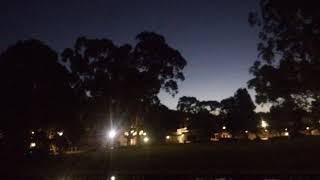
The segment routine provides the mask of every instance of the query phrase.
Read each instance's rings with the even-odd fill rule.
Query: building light
[[[285,128],[285,131],[288,131],[288,128]]]
[[[133,130],[131,130],[130,133],[132,134],[136,131]]]
[[[169,140],[170,138],[170,136],[166,136],[166,139]]]
[[[63,131],[59,131],[56,133],[60,136],[64,135],[63,134]]]
[[[144,133],[143,129],[142,131],[141,129],[139,132],[139,135],[143,135]]]
[[[31,142],[30,144],[30,148],[32,148],[36,147],[36,143],[35,142]]]
[[[268,130],[266,129],[263,131],[268,132]]]
[[[125,137],[126,136],[129,136],[129,132],[124,132]]]
[[[306,130],[309,130],[310,128],[311,127],[306,127]]]
[[[144,137],[143,140],[145,143],[148,143],[149,139],[148,137]]]
[[[115,180],[117,178],[115,176],[111,176],[110,179],[111,180]]]
[[[285,132],[284,135],[285,136],[289,136],[289,132]]]
[[[181,128],[177,129],[176,133],[177,135],[181,135],[181,134],[189,132],[190,131],[186,128],[188,127],[183,127],[185,128]]]
[[[146,136],[147,134],[148,133],[144,132],[143,135]]]
[[[34,135],[36,133],[33,131],[31,131],[31,134]]]
[[[248,133],[248,130],[246,130],[245,133]]]
[[[131,134],[134,136],[138,135],[137,134],[137,132],[135,131]]]
[[[225,130],[226,128],[226,126],[223,126],[222,129]]]

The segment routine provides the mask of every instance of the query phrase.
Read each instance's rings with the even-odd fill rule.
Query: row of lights
[[[36,142],[31,142],[29,146],[31,148],[35,148],[36,146]],[[57,133],[60,137],[63,136],[63,131],[58,131]],[[36,133],[33,131],[31,131],[31,134],[33,135]]]
[[[137,131],[131,130],[130,133],[134,136],[136,136],[138,133],[141,137],[142,135],[145,136],[143,139],[144,142],[147,143],[149,142],[149,138],[147,137],[147,133],[142,130],[139,131],[139,134]],[[108,133],[108,138],[112,140],[113,139],[116,137],[117,133],[115,129],[111,129]],[[125,137],[126,136],[129,136],[129,132],[124,132]]]
[[[137,131],[131,130],[130,133],[131,134],[134,136],[136,136],[138,133],[141,137],[142,135],[145,136],[148,134],[142,130],[139,131],[139,134]],[[129,132],[124,132],[125,137],[126,136],[129,136]]]
[[[63,131],[59,131],[56,133],[60,136],[63,136],[64,131],[63,133]],[[31,134],[34,135],[36,133],[33,131],[31,131]]]

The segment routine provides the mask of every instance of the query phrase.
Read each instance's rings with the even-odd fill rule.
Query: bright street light
[[[166,139],[169,140],[170,138],[170,136],[166,136]]]
[[[226,126],[223,126],[222,129],[225,130],[226,128]]]
[[[268,127],[270,125],[264,120],[262,120],[261,123],[261,127],[264,128]]]
[[[111,129],[108,133],[108,138],[113,139],[116,135],[116,131],[113,129]]]
[[[110,179],[111,180],[115,180],[117,178],[115,176],[111,176]]]

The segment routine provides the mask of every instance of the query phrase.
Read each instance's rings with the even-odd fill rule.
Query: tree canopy
[[[20,143],[30,130],[36,130],[40,128],[54,128],[61,129],[70,128],[75,119],[75,104],[73,92],[69,85],[69,75],[64,67],[58,63],[58,57],[56,52],[42,42],[38,40],[31,39],[31,40],[20,41],[11,46],[0,55],[0,77],[1,81],[0,96],[1,96],[0,107],[2,127],[6,138],[13,138],[12,142],[16,141]],[[19,144],[23,145],[24,143]]]
[[[230,131],[234,132],[238,132],[248,130],[255,130],[257,124],[257,120],[255,112],[255,106],[248,92],[245,88],[239,88],[234,95],[234,96],[221,100],[221,102],[215,101],[199,101],[194,97],[190,97],[184,96],[180,98],[178,102],[177,109],[182,112],[189,114],[191,118],[191,126],[198,127],[207,128],[211,133],[215,130],[219,130],[222,126],[226,126]]]
[[[184,79],[182,71],[186,64],[186,61],[178,51],[167,44],[163,36],[152,32],[142,32],[136,36],[137,43],[134,46],[127,44],[120,46],[115,45],[110,39],[91,39],[84,37],[78,38],[73,48],[66,48],[62,54],[62,61],[70,63],[71,70],[74,80],[73,84],[87,99],[97,101],[104,98],[105,110],[113,113],[116,117],[122,114],[135,113],[134,117],[141,116],[141,113],[145,112],[147,107],[154,104],[160,104],[157,95],[162,88],[174,96],[178,91],[177,81]]]
[[[251,13],[249,16],[250,23],[259,27],[259,34],[260,42],[258,45],[259,59],[252,67],[250,71],[255,77],[248,82],[249,87],[256,89],[257,95],[257,102],[273,102],[278,100],[278,98],[285,98],[301,96],[306,96],[318,99],[320,87],[316,77],[320,74],[320,52],[319,54],[320,42],[319,36],[320,30],[320,18],[317,6],[317,1],[286,0],[282,1],[272,0],[260,0],[261,14]]]
[[[251,68],[250,71],[255,77],[248,82],[249,88],[253,88],[257,92],[256,99],[257,103],[271,103],[275,106],[281,105],[281,103],[290,104],[291,102],[295,104],[291,111],[297,108],[311,112],[313,108],[314,102],[319,101],[320,93],[320,86],[317,79],[320,75],[320,41],[319,37],[320,29],[320,18],[317,6],[318,2],[314,0],[309,1],[293,0],[285,0],[281,1],[273,0],[260,0],[261,13],[249,13],[249,22],[258,28],[260,41],[257,48],[259,54],[258,59]]]

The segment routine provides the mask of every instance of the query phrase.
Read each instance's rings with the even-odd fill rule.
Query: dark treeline
[[[137,35],[134,44],[115,45],[110,39],[94,39],[83,37],[77,39],[73,47],[65,49],[62,53],[58,53],[42,42],[34,39],[20,41],[6,49],[0,56],[0,86],[1,143],[6,145],[7,149],[18,151],[29,145],[25,138],[33,130],[63,130],[72,142],[77,142],[82,135],[113,126],[124,128],[148,128],[154,136],[160,139],[169,131],[182,126],[187,125],[199,130],[202,139],[208,140],[210,134],[224,126],[234,133],[242,133],[246,130],[255,131],[261,117],[269,121],[272,128],[277,129],[289,128],[292,132],[296,133],[305,126],[319,127],[320,114],[320,17],[317,6],[317,1],[283,0],[260,0],[261,11],[249,13],[249,23],[259,30],[258,58],[249,71],[254,77],[248,81],[248,87],[256,91],[256,104],[271,104],[270,113],[254,113],[255,106],[246,89],[241,87],[233,96],[220,101],[200,101],[193,97],[181,97],[177,106],[178,111],[170,110],[161,104],[157,96],[161,89],[172,95],[177,94],[178,90],[177,82],[184,80],[183,70],[187,63],[179,51],[167,44],[164,36],[151,32],[143,32]]]
[[[82,135],[93,130],[98,130],[104,131],[111,126],[122,128],[150,126],[160,130],[158,120],[163,119],[161,115],[170,116],[170,111],[161,105],[157,95],[162,88],[170,94],[175,95],[178,91],[177,81],[185,79],[182,70],[187,63],[178,51],[168,45],[163,36],[150,32],[142,32],[136,36],[136,44],[132,46],[128,44],[117,46],[109,39],[90,39],[82,36],[76,40],[74,47],[65,49],[60,55],[39,40],[28,40],[20,41],[3,52],[0,57],[1,99],[1,116],[2,122],[1,133],[7,148],[14,150],[25,149],[20,147],[11,147],[11,145],[28,146],[26,138],[31,131],[65,130],[66,136],[75,141]],[[151,114],[157,114],[156,118],[151,118],[150,124],[146,123],[146,117],[155,117]],[[175,123],[168,120],[160,125],[166,129],[166,124]],[[165,111],[165,113],[157,113]]]
[[[236,92],[234,96],[224,99],[220,102],[216,101],[200,101],[193,97],[187,97],[185,96],[180,98],[177,106],[177,110],[182,112],[186,115],[185,124],[193,129],[197,129],[197,134],[200,134],[200,137],[196,140],[203,141],[208,141],[213,132],[219,132],[223,126],[228,131],[232,132],[235,135],[245,134],[245,131],[256,131],[258,123],[258,118],[255,113],[255,106],[247,90],[243,88],[239,88]]]
[[[255,77],[248,82],[249,88],[253,88],[256,92],[256,101],[258,104],[265,103],[271,103],[270,113],[262,115],[270,120],[273,127],[279,129],[288,127],[296,131],[301,128],[306,124],[318,127],[320,122],[319,112],[320,96],[320,85],[319,81],[320,73],[320,17],[318,5],[318,1],[314,0],[309,1],[293,0],[284,0],[280,1],[274,0],[261,0],[260,3],[261,12],[253,12],[249,14],[249,20],[250,24],[258,29],[260,41],[257,49],[259,54],[258,59],[250,69],[251,74]]]

